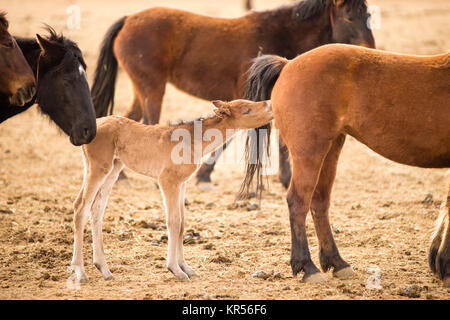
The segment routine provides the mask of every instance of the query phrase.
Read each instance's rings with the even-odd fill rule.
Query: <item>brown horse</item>
[[[257,101],[271,97],[275,123],[290,152],[293,163],[293,174],[287,196],[292,234],[291,265],[294,274],[304,270],[304,281],[321,281],[325,279],[310,258],[305,227],[306,214],[311,210],[320,247],[320,263],[324,272],[333,267],[335,277],[347,277],[353,273],[349,264],[342,259],[333,238],[328,216],[330,197],[339,156],[347,133],[382,156],[399,163],[426,168],[450,168],[450,53],[433,56],[418,56],[397,54],[348,45],[333,44],[320,47],[289,61],[278,56],[265,56],[257,58],[250,70],[247,96]],[[431,269],[450,287],[450,237],[449,224],[450,214],[447,206],[447,213],[442,217],[433,241],[429,257]],[[261,163],[250,165],[243,190],[248,187],[256,167],[261,168]]]
[[[13,37],[9,34],[8,29],[9,24],[6,18],[6,14],[0,11],[0,93],[8,98],[9,102],[14,105],[23,106],[26,102],[30,101],[36,92],[36,88],[34,75],[23,54]]]
[[[108,112],[112,114],[115,81],[117,72],[118,61],[130,78],[134,93],[134,98],[125,116],[138,121],[143,117],[145,124],[155,124],[160,120],[161,105],[167,81],[188,93],[207,100],[219,99],[230,100],[242,97],[246,77],[245,73],[251,64],[251,60],[261,54],[277,54],[291,59],[299,54],[324,44],[338,42],[374,47],[375,45],[372,33],[367,26],[368,13],[365,0],[306,0],[272,10],[250,13],[242,17],[231,19],[214,18],[179,10],[164,8],[152,8],[121,19],[111,26],[104,39],[99,57],[93,85],[91,90],[97,116],[105,116]],[[282,154],[281,179],[286,188],[290,179],[290,169],[286,154]],[[202,167],[199,181],[209,182],[213,165]]]

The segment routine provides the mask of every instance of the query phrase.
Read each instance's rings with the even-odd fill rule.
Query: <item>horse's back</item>
[[[450,167],[450,83],[449,54],[430,56],[419,56],[399,54],[347,45],[327,45],[308,52],[289,62],[283,70],[272,94],[274,112],[287,119],[296,118],[298,122],[319,123],[329,128],[327,134],[330,138],[343,131],[351,135],[378,153],[394,161],[424,167]]]

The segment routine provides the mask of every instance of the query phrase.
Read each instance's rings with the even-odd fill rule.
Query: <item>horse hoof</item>
[[[450,288],[450,277],[448,277],[443,280],[443,284],[445,288]]]
[[[179,281],[184,282],[189,282],[190,280],[190,279],[187,275],[183,273],[183,274],[178,275],[176,276]]]
[[[198,186],[198,188],[202,191],[212,191],[213,189],[213,187],[211,183],[207,182],[199,182],[197,186]]]
[[[108,275],[105,275],[103,276],[104,280],[108,281],[113,280],[114,280],[114,278],[112,274]]]
[[[326,276],[319,272],[318,272],[308,276],[305,275],[303,278],[303,282],[307,283],[316,284],[325,283],[327,280]]]
[[[353,270],[349,265],[348,267],[341,269],[335,272],[333,272],[333,276],[339,279],[347,279],[354,275],[355,272]]]

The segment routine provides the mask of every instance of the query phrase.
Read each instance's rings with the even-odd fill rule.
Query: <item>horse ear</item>
[[[51,42],[48,40],[42,37],[38,34],[36,34],[36,38],[37,42],[39,45],[43,53],[45,54],[46,50],[47,52],[51,47]]]
[[[337,7],[342,6],[344,4],[345,0],[333,0],[333,4]]]
[[[213,103],[213,105],[217,108],[221,108],[227,105],[226,104],[226,103],[220,100],[215,100],[211,102]]]
[[[215,114],[220,118],[222,119],[226,117],[231,116],[231,111],[229,107],[227,106],[223,106],[225,107],[219,107],[216,109],[214,109]]]

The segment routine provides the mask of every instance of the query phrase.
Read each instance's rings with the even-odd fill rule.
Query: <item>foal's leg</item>
[[[112,279],[112,274],[109,269],[105,258],[102,233],[102,222],[106,206],[113,186],[123,168],[123,164],[120,160],[116,159],[110,173],[106,178],[104,183],[98,192],[92,207],[91,220],[92,227],[93,255],[93,262],[95,266],[102,274],[104,279],[108,280]]]
[[[181,185],[180,194],[180,199],[179,203],[180,211],[181,222],[180,231],[178,242],[177,254],[178,258],[178,264],[180,267],[190,278],[196,275],[195,271],[185,262],[184,257],[183,249],[184,231],[184,216],[185,198],[186,182]]]
[[[310,209],[311,199],[316,186],[321,168],[322,162],[327,150],[323,150],[323,152],[315,152],[306,150],[300,154],[292,153],[293,163],[293,174],[288,191],[287,200],[289,208],[291,231],[291,240],[292,244],[291,251],[291,267],[295,275],[304,270],[303,282],[319,283],[326,281],[325,277],[314,264],[311,259],[309,250],[305,223],[307,214]]]
[[[354,273],[349,264],[342,259],[335,243],[329,221],[329,210],[331,193],[336,173],[339,156],[345,141],[345,135],[340,135],[334,142],[323,163],[319,180],[312,198],[311,211],[316,231],[319,241],[320,252],[319,256],[322,269],[325,272],[333,267],[333,275],[339,278],[345,278],[350,276]]]
[[[438,275],[444,282],[444,286],[449,287],[450,289],[450,180],[449,182],[447,195],[437,221],[437,228],[433,238],[429,254],[429,261],[430,267],[434,273]]]
[[[88,278],[85,272],[82,249],[83,249],[83,240],[84,230],[93,202],[98,191],[104,182],[104,180],[106,175],[97,170],[93,171],[89,168],[87,171],[88,176],[85,183],[81,196],[81,200],[77,199],[75,203],[74,222],[74,241],[73,256],[71,264],[72,270],[75,272],[76,280],[82,282],[87,281]]]
[[[178,280],[184,281],[188,281],[189,277],[180,267],[178,263],[178,253],[180,234],[182,231],[180,205],[180,199],[181,185],[174,180],[172,175],[163,173],[159,180],[159,182],[163,196],[164,202],[166,209],[166,215],[168,234],[168,251],[167,268],[176,276]]]

